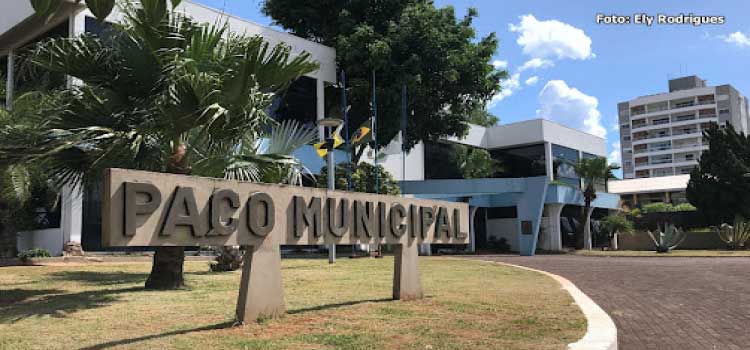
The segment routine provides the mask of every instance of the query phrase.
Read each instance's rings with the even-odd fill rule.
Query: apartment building
[[[742,95],[732,85],[707,86],[706,81],[697,76],[687,76],[668,81],[669,92],[652,95],[643,96],[618,104],[623,175],[625,179],[658,177],[689,174],[696,165],[701,154],[709,146],[703,141],[702,132],[713,122],[723,126],[730,124],[739,131],[748,132],[748,102],[746,97]]]

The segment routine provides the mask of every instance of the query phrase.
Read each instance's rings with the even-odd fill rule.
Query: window
[[[279,122],[290,119],[298,121],[303,125],[311,128],[315,128],[317,119],[316,112],[316,97],[317,93],[316,84],[316,80],[308,77],[301,77],[290,84],[289,88],[282,93],[275,96],[270,109],[270,115]]]
[[[512,206],[510,207],[497,207],[487,208],[487,219],[505,219],[516,218],[518,217],[517,210],[517,206]]]
[[[624,136],[623,139],[625,141],[630,141],[631,139],[631,137],[629,136]]]
[[[455,145],[441,142],[425,142],[424,147],[424,157],[425,179],[459,179],[463,178],[461,170],[455,160]]]
[[[553,144],[551,146],[552,150],[553,164],[554,179],[560,181],[567,183],[576,187],[580,187],[580,178],[575,172],[574,165],[579,159],[579,151],[566,147]]]
[[[498,162],[499,167],[495,177],[504,178],[529,177],[536,176],[542,176],[546,175],[545,148],[543,143],[535,145],[511,148],[503,149],[495,149],[490,151],[491,157]]]

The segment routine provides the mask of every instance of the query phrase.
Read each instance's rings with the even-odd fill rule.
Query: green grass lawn
[[[231,327],[238,290],[240,273],[209,273],[206,262],[186,262],[187,289],[175,291],[145,291],[142,287],[151,263],[107,263],[70,266],[14,267],[0,268],[0,349],[402,349],[566,349],[566,344],[578,340],[585,332],[585,318],[555,281],[541,274],[508,267],[472,261],[437,258],[421,258],[420,263],[426,299],[406,302],[390,300],[393,259],[341,259],[333,266],[325,260],[291,259],[283,261],[284,288],[288,312],[283,318],[240,327]]]
[[[594,256],[632,257],[723,257],[727,256],[744,257],[750,257],[750,251],[746,250],[737,251],[715,250],[675,250],[669,253],[657,253],[654,251],[637,251],[623,250],[619,251],[585,250],[578,250],[573,253],[577,255]]]

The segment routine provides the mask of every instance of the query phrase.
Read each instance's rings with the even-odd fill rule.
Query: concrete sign
[[[284,312],[279,245],[362,244],[394,244],[396,253],[393,294],[395,299],[414,299],[423,296],[417,268],[417,243],[468,244],[468,204],[290,186],[252,183],[160,173],[109,168],[105,177],[103,205],[103,243],[105,247],[142,246],[213,246],[236,245],[247,246],[243,270],[237,317],[240,322],[261,317],[276,316]]]

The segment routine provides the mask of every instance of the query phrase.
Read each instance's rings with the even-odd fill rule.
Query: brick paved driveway
[[[671,258],[590,257],[566,255],[542,255],[533,257],[506,256],[475,257],[479,259],[501,261],[551,272],[568,278],[603,308],[613,319],[618,327],[619,350],[635,350],[750,349],[750,258]]]

